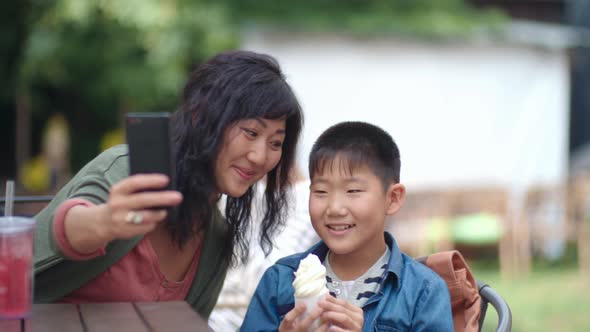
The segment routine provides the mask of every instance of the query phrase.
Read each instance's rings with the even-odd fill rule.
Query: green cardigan
[[[104,152],[89,163],[67,184],[59,191],[54,199],[36,216],[35,245],[35,278],[34,303],[44,303],[55,302],[88,282],[109,268],[136,246],[141,239],[141,236],[127,240],[115,240],[106,246],[106,255],[85,261],[75,261],[66,259],[58,248],[53,235],[53,217],[58,206],[67,199],[81,198],[99,205],[107,201],[110,186],[129,175],[127,146],[119,145]],[[196,275],[188,294],[185,299],[198,312],[205,318],[209,316],[216,302],[224,281],[228,266],[221,258],[222,246],[225,240],[227,227],[217,207],[211,222],[205,233],[203,246]]]

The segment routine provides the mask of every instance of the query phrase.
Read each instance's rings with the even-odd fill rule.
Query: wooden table
[[[0,332],[50,332],[54,331],[67,332],[80,332],[84,331],[93,332],[114,332],[118,331],[133,332],[158,332],[173,331],[177,332],[188,331],[194,332],[207,331],[212,331],[205,320],[200,317],[185,301],[177,301],[173,302],[111,303],[99,303],[75,305],[71,304],[33,304],[33,313],[29,318],[12,320],[0,320]]]

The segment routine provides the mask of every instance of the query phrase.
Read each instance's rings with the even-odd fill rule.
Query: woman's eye
[[[281,141],[275,141],[271,143],[272,147],[277,150],[282,148],[283,142]]]
[[[346,192],[350,193],[359,193],[363,190],[357,189],[351,189]]]
[[[321,194],[319,195],[323,194],[326,194],[327,192],[323,190],[313,190],[312,192],[315,194]]]
[[[246,134],[248,136],[253,138],[257,137],[258,133],[253,130],[246,128],[242,128],[242,129]]]

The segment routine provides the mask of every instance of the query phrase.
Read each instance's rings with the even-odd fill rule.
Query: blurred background
[[[123,117],[129,111],[175,111],[180,90],[189,71],[208,57],[225,50],[241,48],[275,55],[305,109],[305,125],[297,162],[306,173],[307,156],[315,138],[330,125],[343,120],[371,121],[387,130],[398,143],[402,156],[402,182],[408,186],[407,203],[389,224],[402,249],[414,256],[455,248],[463,253],[479,279],[491,284],[507,301],[513,310],[513,331],[578,331],[590,329],[590,157],[590,0],[320,0],[279,1],[267,0],[93,0],[13,0],[0,3],[0,147],[0,190],[7,179],[15,179],[17,196],[52,195],[87,162],[104,149],[124,142]],[[43,206],[42,202],[15,205],[15,213],[32,215]],[[488,312],[486,330],[493,330],[494,313]]]

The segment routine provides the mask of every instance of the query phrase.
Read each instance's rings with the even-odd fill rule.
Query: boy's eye
[[[353,193],[359,193],[363,191],[359,189],[351,189],[347,191],[347,193],[351,193],[355,194]]]
[[[320,195],[325,194],[327,194],[327,192],[323,190],[312,190],[313,193],[316,194]]]

